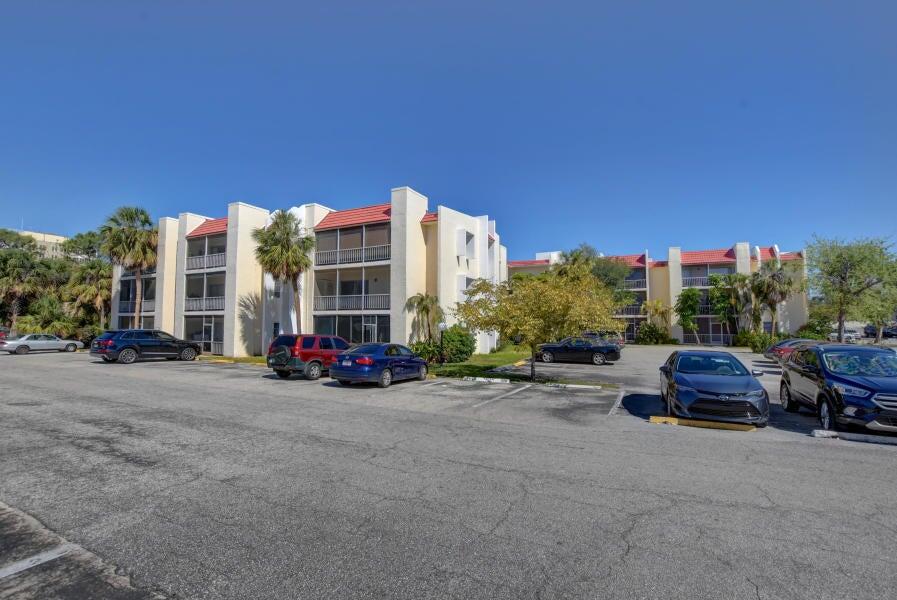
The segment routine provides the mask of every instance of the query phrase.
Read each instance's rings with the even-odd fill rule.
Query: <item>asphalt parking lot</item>
[[[769,428],[747,433],[652,425],[645,417],[659,407],[655,356],[626,349],[622,362],[599,369],[617,372],[619,388],[589,389],[434,380],[399,383],[388,389],[365,386],[342,387],[330,381],[278,380],[265,369],[249,365],[149,362],[128,366],[99,364],[84,353],[0,357],[0,502],[37,520],[42,533],[75,546],[93,572],[84,579],[108,584],[106,597],[235,598],[888,598],[897,584],[896,447],[810,438],[810,414],[775,416]],[[85,597],[46,591],[77,590],[67,569],[25,570],[4,577],[3,569],[23,558],[25,541],[0,545],[0,598]],[[765,383],[777,389],[778,377],[771,372]],[[127,578],[106,581],[98,572]]]

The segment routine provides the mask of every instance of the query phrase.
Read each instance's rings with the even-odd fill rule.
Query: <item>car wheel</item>
[[[289,378],[291,376],[291,372],[286,370],[275,370],[276,375],[280,378],[285,379]]]
[[[426,380],[428,372],[428,369],[426,365],[422,365],[419,372],[418,376],[418,380],[422,380],[420,381]]]
[[[30,349],[28,346],[20,346],[16,348],[15,353],[19,355],[24,355],[29,353]]]
[[[78,349],[77,348],[76,344],[70,344],[66,345],[65,350],[67,352],[74,352]]]
[[[819,419],[820,425],[823,429],[831,431],[837,431],[840,429],[836,419],[836,414],[833,406],[828,398],[823,398],[822,402],[819,405]]]
[[[597,352],[592,354],[592,363],[595,365],[603,365],[607,362],[604,354],[600,352]]]
[[[550,363],[553,362],[553,356],[551,352],[542,352],[541,354],[541,358],[542,362],[546,363]]]
[[[132,364],[137,360],[138,356],[137,352],[133,349],[129,348],[126,348],[119,353],[119,361],[123,364]]]
[[[193,361],[196,357],[196,350],[190,347],[187,347],[182,350],[178,358],[183,361]]]
[[[320,378],[322,369],[320,364],[316,362],[312,362],[306,367],[305,371],[305,375],[306,379],[311,380],[316,380]]]
[[[390,386],[392,382],[392,372],[388,369],[384,369],[381,373],[380,377],[378,381],[378,387],[385,388]]]
[[[351,381],[343,379],[339,379],[338,382],[341,385],[345,386],[349,386],[353,383]]]
[[[782,407],[786,412],[795,413],[799,411],[799,406],[792,398],[788,386],[783,382],[780,387],[780,403]]]

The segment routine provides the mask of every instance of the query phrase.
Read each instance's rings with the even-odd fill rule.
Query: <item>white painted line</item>
[[[594,389],[599,390],[603,389],[601,385],[570,384],[562,383],[554,383],[550,382],[545,384],[546,387],[550,387],[564,389]]]
[[[68,554],[78,548],[77,545],[66,543],[44,552],[38,554],[24,560],[18,561],[0,569],[0,579],[8,577]]]
[[[516,388],[506,393],[494,398],[486,400],[477,404],[473,405],[472,404],[472,408],[478,408],[487,404],[501,400],[532,387],[532,383],[527,385],[519,388]]]
[[[826,430],[817,430],[812,431],[812,436],[819,438],[827,438],[840,439],[849,441],[890,445],[897,445],[897,438],[868,434],[848,432],[838,432]]]
[[[621,388],[616,399],[614,404],[610,410],[608,416],[613,416],[621,405],[625,392],[625,388]]]
[[[463,381],[471,381],[491,383],[510,383],[510,380],[505,378],[495,378],[473,377],[467,376],[463,378]]]
[[[422,385],[422,387],[428,387],[445,383],[444,381],[434,381]]]

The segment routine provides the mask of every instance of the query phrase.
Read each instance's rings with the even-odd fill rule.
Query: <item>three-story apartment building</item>
[[[686,288],[700,289],[703,298],[698,319],[698,334],[684,333],[673,314],[670,334],[685,343],[728,344],[731,340],[731,331],[713,315],[708,299],[711,275],[723,275],[735,273],[751,274],[767,261],[787,262],[795,264],[795,272],[805,279],[806,275],[803,252],[781,252],[777,246],[752,247],[746,242],[740,242],[727,249],[683,251],[678,247],[669,247],[666,259],[656,260],[650,258],[647,250],[641,254],[609,256],[629,266],[630,271],[623,283],[623,288],[632,294],[633,302],[620,308],[616,316],[626,322],[626,339],[633,339],[638,329],[648,318],[643,309],[644,301],[660,299],[667,308],[674,306],[682,290]],[[794,332],[808,320],[808,301],[806,293],[802,291],[794,294],[779,307],[779,323],[783,331]],[[560,261],[560,253],[541,253],[533,260],[509,261],[509,274],[541,272]],[[771,318],[767,310],[763,312],[764,324],[767,330],[771,330]]]
[[[292,287],[263,273],[256,259],[252,230],[269,224],[272,212],[240,202],[229,204],[227,217],[210,218],[190,213],[159,220],[158,268],[143,277],[144,302],[139,325],[169,330],[178,337],[201,342],[207,353],[235,356],[258,354],[280,333],[298,331],[337,334],[354,343],[369,341],[407,342],[421,329],[406,306],[409,297],[422,292],[438,297],[449,326],[454,320],[452,309],[475,279],[484,278],[498,282],[507,278],[506,248],[501,246],[495,223],[486,216],[473,217],[442,206],[430,211],[427,198],[407,187],[393,189],[388,203],[336,211],[316,203],[289,208],[309,235],[316,237],[313,265],[299,280],[300,312],[295,314]],[[117,268],[114,275],[113,323],[128,328],[134,320],[134,275]],[[498,343],[495,334],[479,334],[477,340],[477,351],[488,352]]]

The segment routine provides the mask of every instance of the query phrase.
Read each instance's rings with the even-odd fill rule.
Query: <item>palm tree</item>
[[[30,251],[18,249],[4,250],[0,258],[0,297],[5,298],[10,305],[10,326],[11,334],[17,334],[17,323],[23,300],[41,289],[41,263]]]
[[[99,329],[105,329],[107,304],[111,301],[112,273],[111,265],[104,260],[94,258],[79,264],[73,270],[67,287],[67,291],[77,307],[83,309],[90,306],[99,316]]]
[[[441,322],[444,316],[438,298],[435,296],[424,293],[418,293],[408,299],[406,303],[406,310],[414,313],[416,321],[418,325],[418,337],[420,337],[420,329],[426,326],[427,341],[433,341],[433,324]]]
[[[787,300],[790,295],[796,291],[797,283],[792,276],[782,265],[770,261],[763,265],[758,273],[759,277],[763,282],[762,287],[763,291],[762,302],[770,311],[772,323],[772,335],[778,335],[778,305]]]
[[[293,214],[284,210],[279,210],[273,213],[270,224],[266,227],[255,229],[251,235],[257,244],[255,255],[263,270],[281,282],[289,281],[292,288],[294,308],[296,319],[296,333],[301,333],[301,303],[299,292],[298,281],[304,271],[312,267],[311,253],[314,248],[315,238],[311,235],[307,235],[298,218]]]
[[[123,206],[115,211],[99,229],[103,238],[102,250],[115,264],[134,271],[135,279],[135,311],[133,319],[133,327],[138,329],[141,317],[143,296],[142,276],[145,271],[156,266],[157,259],[158,229],[153,226],[149,213],[140,207]]]
[[[660,321],[668,334],[673,309],[658,298],[653,300],[647,300],[642,304],[641,311],[651,320],[655,322]]]
[[[51,333],[63,337],[71,335],[77,328],[76,321],[66,313],[65,308],[58,298],[52,295],[45,295],[30,304],[28,314],[22,316],[19,320],[19,326],[23,333]]]

